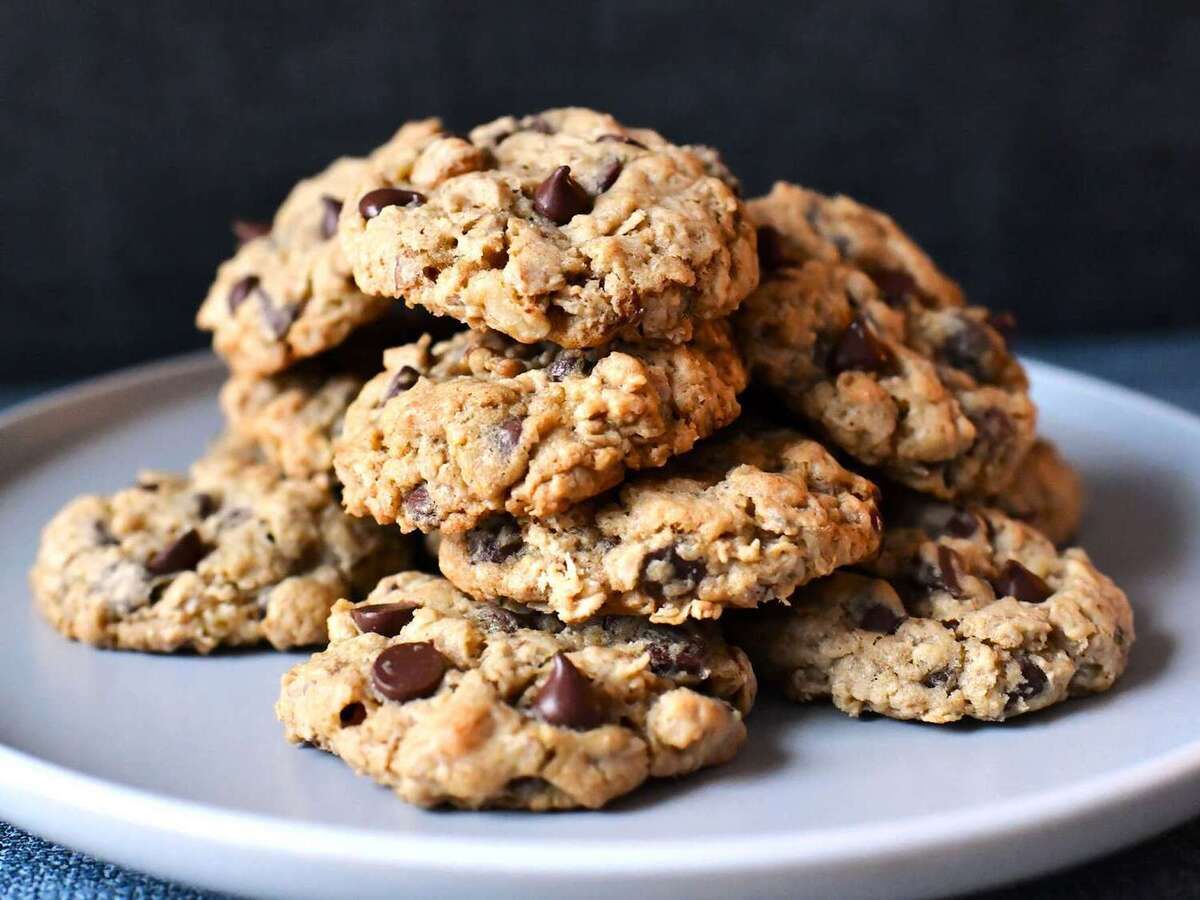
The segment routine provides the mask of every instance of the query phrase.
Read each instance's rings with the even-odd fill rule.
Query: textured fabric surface
[[[1200,822],[1200,817],[1159,837],[1096,862],[981,896],[985,900],[1035,900],[1039,898],[1101,898],[1188,898],[1200,896]],[[71,852],[0,822],[0,899],[29,900],[48,898],[145,898],[149,900],[189,900],[219,896],[160,881]],[[1194,379],[1200,368],[1200,334],[1169,338],[1092,339],[1050,342],[1024,341],[1018,348],[1028,356],[1087,372],[1146,392],[1200,413],[1200,386]],[[35,386],[0,385],[0,408],[38,392]]]

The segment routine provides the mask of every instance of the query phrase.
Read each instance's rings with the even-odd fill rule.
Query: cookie
[[[392,788],[403,800],[422,806],[495,807],[541,810],[600,807],[651,778],[678,776],[731,759],[746,738],[743,718],[753,703],[756,684],[746,657],[708,625],[658,626],[630,617],[607,617],[568,627],[551,616],[512,610],[468,598],[439,577],[407,573],[384,579],[363,604],[338,601],[329,620],[330,646],[285,674],[276,711],[290,742],[308,742],[338,755],[356,771]]]
[[[987,507],[956,508],[929,501],[914,501],[899,515],[889,517],[880,556],[854,572],[840,572],[802,588],[791,597],[789,606],[758,611],[729,622],[728,635],[747,650],[760,677],[797,702],[830,696],[838,708],[854,716],[868,711],[896,718],[943,723],[965,718],[1000,721],[1058,703],[1071,696],[1108,690],[1124,670],[1135,635],[1131,608],[1124,593],[1093,565],[1082,548],[1058,552],[1048,538],[1026,525]]]
[[[620,336],[677,341],[689,340],[694,322],[722,317],[732,312],[758,281],[755,235],[735,190],[723,180],[723,167],[712,150],[676,147],[651,130],[627,128],[607,114],[569,107],[522,118],[505,117],[476,129],[466,138],[446,134],[411,160],[374,170],[343,209],[338,232],[361,290],[373,295],[400,298],[479,329],[492,328],[525,343],[550,341],[567,348],[597,347]]]
[[[999,493],[983,502],[1029,525],[1044,534],[1057,545],[1062,546],[1070,542],[1077,534],[1082,516],[1084,499],[1082,481],[1078,473],[1061,455],[1053,443],[1044,439],[1038,439],[1020,464],[1012,481]]]
[[[358,328],[382,316],[394,303],[359,290],[335,232],[342,204],[373,168],[391,160],[413,157],[441,133],[440,121],[430,119],[406,124],[369,159],[342,157],[316,176],[298,182],[278,210],[268,231],[247,230],[244,224],[238,232],[248,238],[230,260],[222,264],[197,316],[197,326],[213,333],[214,348],[238,374],[271,375],[339,344]]]
[[[869,556],[877,547],[881,527],[875,486],[844,469],[817,443],[789,430],[724,435],[677,459],[660,472],[638,474],[611,493],[545,519],[518,519],[505,515],[491,517],[465,533],[441,535],[438,563],[446,577],[471,596],[506,600],[555,613],[566,621],[578,621],[599,613],[641,614],[656,622],[680,623],[688,618],[717,618],[726,608],[749,607],[790,594],[798,585]]]
[[[187,650],[206,653],[220,647],[268,643],[279,649],[323,643],[330,605],[341,596],[363,596],[383,574],[406,568],[410,558],[410,542],[399,533],[344,515],[325,481],[286,478],[277,469],[260,461],[244,443],[232,442],[219,446],[192,466],[189,476],[158,472],[141,472],[135,486],[108,496],[83,496],[69,503],[45,528],[31,580],[39,608],[55,629],[70,638],[101,647],[160,652]]]
[[[335,459],[347,509],[355,515],[372,515],[381,523],[398,523],[403,530],[462,532],[493,512],[546,517],[614,486],[631,470],[659,467],[736,418],[741,410],[735,396],[746,386],[746,374],[726,322],[699,323],[691,343],[612,344],[593,350],[563,350],[552,344],[521,344],[497,332],[464,332],[432,347],[428,338],[387,352],[384,371],[370,381],[348,411]]]
[[[764,280],[736,315],[739,338],[753,379],[769,388],[796,415],[813,424],[833,445],[902,484],[946,498],[992,495],[1010,483],[1036,436],[1036,410],[1029,396],[1027,377],[986,310],[950,302],[954,295],[943,290],[931,299],[912,291],[889,295],[864,270],[814,257],[764,270]],[[751,204],[757,215],[766,209],[780,228],[800,222],[808,228],[807,207],[778,209],[781,204],[800,204],[811,192],[777,188],[769,197]],[[796,245],[807,246],[807,237],[800,233]],[[922,279],[937,284],[927,272]]]
[[[809,260],[836,263],[865,272],[876,284],[889,303],[899,306],[912,302],[931,308],[959,307],[966,303],[960,286],[939,270],[925,252],[887,215],[844,196],[827,196],[791,183],[777,182],[769,194],[746,203],[758,228],[760,260],[764,270],[798,266]]]

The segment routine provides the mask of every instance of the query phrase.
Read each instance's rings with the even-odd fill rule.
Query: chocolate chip
[[[542,720],[554,725],[575,729],[584,730],[596,727],[604,723],[603,710],[590,681],[578,671],[565,654],[560,652],[554,658],[550,675],[533,700],[533,708]]]
[[[430,642],[418,642],[393,645],[382,651],[376,659],[372,668],[372,681],[377,692],[387,699],[400,702],[429,696],[439,687],[447,667],[447,661]]]
[[[186,532],[151,557],[145,565],[146,570],[152,575],[161,576],[192,569],[211,552],[212,548],[203,542],[196,530],[192,529]]]
[[[969,538],[975,534],[978,529],[978,522],[975,516],[966,510],[959,509],[947,518],[943,526],[944,533],[952,537],[961,538]]]
[[[262,317],[270,332],[276,340],[281,339],[288,331],[298,315],[299,309],[294,306],[277,306],[266,292],[259,288],[256,295]]]
[[[554,382],[560,382],[570,375],[579,374],[585,375],[590,373],[595,364],[587,355],[579,351],[571,350],[561,350],[546,368],[549,379]]]
[[[993,349],[993,345],[987,328],[974,320],[964,318],[959,320],[960,324],[947,338],[940,348],[940,356],[945,363],[968,374],[977,381],[988,381],[990,376],[986,363]]]
[[[535,190],[533,206],[535,210],[558,225],[566,224],[576,215],[589,212],[592,207],[592,200],[585,190],[571,177],[569,167],[564,165],[557,168]]]
[[[944,686],[947,690],[951,690],[957,682],[957,678],[954,672],[947,668],[942,668],[929,673],[921,680],[922,686],[931,689]]]
[[[238,244],[240,246],[252,240],[268,235],[271,230],[271,223],[236,219],[231,222],[231,229]]]
[[[1014,706],[1018,700],[1029,700],[1041,693],[1048,683],[1048,678],[1041,668],[1027,656],[1019,656],[1017,660],[1023,681],[1008,693],[1008,706]]]
[[[647,554],[643,558],[640,571],[640,585],[649,595],[660,598],[663,596],[663,588],[670,583],[679,583],[684,592],[694,591],[700,583],[707,571],[703,562],[698,560],[688,560],[680,556],[675,546],[668,546]]]
[[[996,313],[989,314],[989,322],[994,329],[1007,341],[1011,340],[1015,333],[1017,326],[1017,322],[1014,314],[1009,311],[1003,311]]]
[[[383,209],[391,206],[410,207],[420,206],[426,202],[426,197],[421,193],[410,190],[394,188],[381,188],[369,192],[361,198],[358,205],[359,211],[363,218],[369,220],[379,215]]]
[[[235,314],[237,310],[247,298],[259,285],[259,278],[255,275],[247,275],[233,284],[227,296],[227,306],[231,315]]]
[[[383,400],[389,400],[413,387],[419,379],[420,374],[415,368],[405,365],[400,368],[393,376],[388,383],[383,396]]]
[[[474,563],[502,563],[521,549],[523,545],[523,540],[517,523],[511,516],[501,515],[487,518],[467,533],[468,558]]]
[[[491,441],[503,457],[510,457],[519,445],[523,428],[523,419],[513,416],[505,419],[491,430]]]
[[[414,609],[400,603],[389,603],[387,604],[374,604],[355,607],[350,614],[360,632],[381,634],[386,637],[395,637],[413,619]]]
[[[958,578],[958,570],[963,566],[961,556],[951,548],[939,544],[937,552],[940,582],[947,591],[955,597],[963,597],[963,589]]]
[[[362,703],[354,702],[343,707],[339,714],[340,724],[344,727],[352,727],[360,724],[366,719],[366,710]]]
[[[784,265],[785,261],[780,233],[773,226],[765,225],[757,228],[757,252],[761,272],[770,272]]]
[[[876,269],[868,273],[877,286],[887,302],[893,306],[902,304],[906,297],[911,294],[920,295],[915,281],[911,275],[901,270],[889,269]]]
[[[436,506],[425,484],[420,484],[406,495],[403,501],[404,510],[407,516],[418,523],[431,523],[436,517]]]
[[[323,239],[329,239],[336,233],[338,220],[342,207],[342,201],[324,194],[321,199],[323,209],[321,221],[320,232]]]
[[[1053,589],[1040,577],[1015,560],[1011,559],[1005,563],[993,584],[997,597],[1011,596],[1019,601],[1034,604],[1043,602],[1054,593]]]
[[[206,518],[218,509],[218,503],[210,494],[204,493],[199,493],[195,495],[197,507],[197,513],[202,518]]]
[[[616,181],[620,175],[623,169],[623,165],[620,161],[614,160],[604,169],[598,181],[599,189],[599,194],[608,191]]]
[[[889,635],[894,633],[906,619],[906,616],[899,615],[886,605],[875,603],[863,610],[859,618],[859,627],[865,630]]]
[[[633,139],[623,135],[612,133],[614,134],[606,134],[596,138],[596,142],[617,142],[629,145],[642,149],[647,149],[643,144]]]
[[[969,417],[976,428],[976,441],[983,441],[992,445],[998,445],[1007,441],[1013,434],[1014,428],[1010,419],[1006,414],[998,409],[990,408]]]
[[[891,351],[874,333],[866,321],[860,316],[854,319],[838,341],[833,350],[830,361],[831,372],[836,375],[846,371],[863,371],[883,374],[891,370],[894,360]]]
[[[526,621],[527,616],[517,614],[507,609],[491,604],[479,606],[476,610],[475,617],[485,628],[510,634],[523,627],[529,627]]]
[[[657,642],[649,644],[648,650],[651,670],[656,674],[661,675],[684,673],[694,675],[703,675],[706,669],[706,658],[703,647],[695,643]]]

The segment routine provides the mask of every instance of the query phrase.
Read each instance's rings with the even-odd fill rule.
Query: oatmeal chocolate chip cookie
[[[108,497],[84,495],[68,504],[47,526],[30,580],[40,609],[53,626],[67,637],[102,647],[162,652],[190,649],[205,654],[218,647],[268,642],[279,650],[325,641],[325,622],[332,603],[341,596],[364,595],[381,575],[404,568],[410,559],[409,542],[403,535],[345,515],[324,481],[291,479],[256,459],[244,443],[230,442],[218,447],[192,466],[190,477],[160,472],[141,472],[135,486]]]
[[[721,437],[673,461],[662,472],[637,474],[612,493],[542,520],[496,515],[462,534],[442,534],[438,561],[445,576],[470,595],[491,599],[503,599],[555,613],[567,621],[578,621],[601,612],[649,616],[652,621],[678,623],[689,618],[718,618],[727,607],[749,607],[790,594],[798,585],[869,556],[877,548],[881,526],[874,485],[842,468],[820,445],[786,429]]]
[[[1052,442],[1039,438],[1020,464],[1012,481],[999,493],[983,502],[1029,525],[1044,534],[1057,545],[1062,546],[1070,542],[1077,533],[1082,516],[1084,497],[1082,481],[1078,473],[1061,455]]]
[[[756,694],[754,675],[742,651],[726,645],[712,625],[657,626],[633,617],[605,617],[568,627],[549,615],[515,611],[468,598],[442,579],[413,572],[384,579],[364,603],[337,602],[329,621],[330,647],[285,674],[276,711],[291,742],[310,742],[343,758],[353,769],[393,789],[403,800],[423,806],[496,807],[542,810],[602,806],[650,778],[678,776],[732,759],[745,738],[744,718]]]
[[[754,231],[714,152],[676,147],[651,130],[624,127],[609,115],[570,107],[521,118],[506,117],[473,130],[468,138],[446,135],[403,164],[375,168],[343,209],[338,232],[360,287],[369,294],[399,298],[478,328],[492,328],[527,344],[547,340],[569,348],[595,347],[622,335],[676,341],[688,340],[694,322],[729,315],[758,281]]]
[[[1036,417],[1025,373],[983,308],[889,301],[861,270],[812,258],[801,265],[773,269],[736,316],[739,339],[754,380],[770,388],[793,413],[813,423],[836,446],[896,480],[923,491],[947,498],[994,494],[1009,483],[1035,439]]]
[[[359,290],[335,232],[342,205],[375,166],[384,169],[416,156],[442,133],[439,120],[431,119],[405,124],[389,142],[375,151],[370,158],[340,158],[315,177],[299,181],[278,210],[268,230],[241,222],[236,233],[246,238],[234,256],[219,268],[217,277],[197,315],[197,326],[214,333],[214,347],[237,373],[267,376],[337,345],[359,327],[382,316],[394,303]]]
[[[370,381],[348,411],[335,454],[336,472],[345,486],[344,505],[354,515],[372,515],[381,523],[397,523],[405,530],[464,531],[492,512],[545,517],[616,485],[628,471],[660,466],[739,416],[738,393],[746,386],[746,374],[726,322],[698,323],[691,344],[617,343],[593,350],[564,350],[552,344],[521,344],[497,332],[465,332],[431,347],[428,338],[386,353],[386,370]]]
[[[764,278],[769,271],[784,267],[798,267],[810,260],[840,264],[862,271],[871,278],[887,301],[899,306],[914,302],[931,309],[964,306],[961,288],[938,269],[924,251],[885,214],[843,196],[830,197],[790,183],[778,181],[768,195],[747,202],[751,217],[758,227],[759,256]]]
[[[1124,593],[1094,566],[1081,548],[1059,553],[1045,536],[997,511],[981,507],[959,508],[918,500],[888,525],[879,558],[860,567],[861,573],[840,572],[802,588],[791,597],[791,605],[744,615],[728,625],[731,638],[747,649],[763,682],[773,682],[797,702],[830,695],[836,706],[855,717],[865,710],[897,718],[943,723],[965,718],[999,721],[1054,704],[1070,696],[1108,690],[1123,671],[1135,635],[1131,608]]]

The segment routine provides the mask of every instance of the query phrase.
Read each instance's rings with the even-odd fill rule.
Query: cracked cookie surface
[[[658,626],[631,617],[607,617],[568,627],[549,615],[504,608],[468,598],[443,579],[415,572],[385,578],[363,603],[337,602],[329,621],[330,646],[284,675],[276,711],[291,742],[310,742],[343,758],[354,770],[391,788],[405,801],[423,806],[492,807],[544,810],[602,806],[652,777],[674,777],[731,759],[745,739],[744,715],[750,711],[757,685],[744,653],[726,644],[712,625]]]
[[[673,146],[651,130],[625,127],[607,114],[569,107],[522,118],[505,117],[473,130],[468,138],[445,135],[402,164],[376,167],[343,210],[338,232],[361,289],[373,295],[400,298],[477,328],[492,328],[527,344],[547,340],[569,348],[595,347],[620,336],[687,341],[695,321],[724,317],[733,310],[757,283],[755,235],[735,190],[722,178],[726,171],[712,151]]]
[[[1010,482],[1036,437],[1036,409],[1029,398],[1027,377],[986,309],[961,305],[961,295],[942,284],[931,263],[898,232],[878,245],[907,247],[907,252],[877,250],[869,257],[906,261],[906,279],[874,280],[865,269],[822,258],[810,221],[823,221],[829,207],[854,201],[824,198],[803,189],[779,184],[770,196],[750,203],[754,216],[773,223],[774,237],[763,242],[774,256],[764,267],[763,281],[736,315],[739,338],[753,377],[779,396],[793,413],[814,424],[831,442],[860,461],[913,488],[947,498],[996,494]],[[863,252],[845,252],[841,258],[861,264]],[[843,222],[841,232],[854,232]]]
[[[87,495],[72,501],[47,524],[30,578],[38,606],[53,627],[69,638],[102,647],[160,652],[192,650],[205,654],[219,647],[268,643],[280,650],[325,641],[325,622],[332,603],[341,596],[363,596],[383,574],[407,567],[411,545],[403,535],[345,515],[324,480],[291,479],[258,459],[257,452],[241,441],[225,441],[192,466],[189,476],[148,471],[139,474],[137,485],[108,496]]]
[[[451,581],[474,597],[499,598],[551,612],[570,622],[601,613],[637,614],[659,622],[680,622],[690,618],[717,618],[727,608],[748,607],[790,594],[796,586],[866,557],[876,550],[881,526],[874,485],[840,466],[819,444],[791,431],[782,429],[720,436],[654,473],[639,473],[608,494],[544,519],[518,519],[505,515],[488,518],[466,533],[441,535],[438,565]]]
[[[1132,611],[1125,594],[1077,548],[1059,552],[1045,536],[997,511],[981,507],[958,507],[910,498],[889,522],[878,559],[803,587],[791,597],[791,606],[768,609],[730,621],[726,632],[749,652],[759,676],[797,702],[830,696],[837,707],[854,716],[867,711],[897,718],[943,723],[965,718],[999,721],[1055,704],[1069,697],[1108,690],[1124,670],[1135,635]]]
[[[564,350],[549,343],[523,345],[497,332],[464,332],[432,347],[428,339],[386,352],[384,372],[373,378],[347,412],[343,434],[336,444],[335,460],[347,510],[410,530],[461,532],[493,512],[546,517],[616,485],[628,471],[660,466],[735,419],[741,410],[735,396],[746,386],[746,374],[726,322],[697,324],[692,343],[617,343],[593,350]]]

